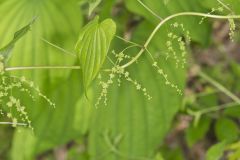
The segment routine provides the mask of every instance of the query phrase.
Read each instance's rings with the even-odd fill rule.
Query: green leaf
[[[89,3],[89,14],[88,12],[89,16],[90,16],[96,7],[100,4],[102,0],[88,0],[91,1],[87,3]]]
[[[89,152],[92,159],[103,156],[103,160],[142,159],[151,159],[154,151],[159,145],[168,131],[174,116],[181,106],[182,97],[173,89],[166,86],[164,80],[154,69],[146,54],[137,61],[139,62],[126,69],[130,72],[130,76],[135,79],[145,87],[153,98],[149,100],[132,84],[122,79],[121,87],[118,87],[116,83],[112,88],[108,90],[108,107],[101,105],[93,114],[89,134]],[[166,72],[172,82],[183,88],[185,80],[185,69],[176,68],[174,61],[166,61],[165,58],[159,58],[159,64]],[[148,48],[154,55],[166,47],[164,42],[167,38],[167,29],[163,28],[156,35]],[[138,43],[143,42],[152,30],[153,26],[148,23],[142,23],[133,34],[134,40]],[[111,146],[109,145],[109,141],[116,147],[121,156],[115,152],[111,152]],[[119,143],[114,143],[114,139],[120,136],[123,137]],[[125,53],[129,55],[136,54],[139,50],[130,51]],[[116,42],[116,47],[120,44]],[[96,90],[95,88],[95,93],[100,93]]]
[[[83,28],[78,41],[76,45],[76,49],[78,54],[79,59],[83,78],[83,83],[85,90],[86,90],[97,75],[103,64],[106,58],[110,45],[111,42],[116,31],[116,26],[114,22],[110,19],[105,19],[102,23],[98,24],[98,17],[95,18],[95,19],[88,24]]]
[[[231,151],[231,152],[228,157],[228,160],[238,160],[240,156],[240,142],[238,142],[240,141],[233,143],[228,146],[227,145],[227,149]]]
[[[226,108],[224,111],[224,115],[227,116],[234,118],[239,118],[240,116],[240,105],[238,104],[237,104],[232,107]]]
[[[239,129],[236,123],[233,121],[229,119],[225,118],[221,118],[217,120],[215,127],[215,133],[218,139],[218,140],[222,141],[224,140],[229,141],[233,141],[238,139],[239,135]],[[226,131],[227,129],[227,133]]]
[[[1,54],[4,58],[5,63],[10,57],[12,51],[16,42],[24,36],[31,28],[31,27],[35,20],[35,17],[31,22],[16,32],[15,31],[14,37],[6,46],[0,49],[0,56]]]
[[[220,143],[213,145],[207,152],[206,156],[206,160],[219,160],[223,155],[225,149],[226,143],[224,142],[220,142]]]
[[[186,133],[186,137],[188,144],[190,147],[195,144],[198,140],[203,139],[206,134],[210,126],[211,120],[210,118],[206,117],[202,117],[197,126],[193,126],[195,125],[193,124],[187,129]]]
[[[75,3],[75,0],[70,0],[67,4],[64,0],[40,1],[32,1],[24,0],[20,1],[16,0],[9,0],[3,2],[0,6],[0,17],[1,21],[0,32],[0,44],[6,44],[12,40],[12,34],[22,26],[26,25],[33,17],[38,16],[38,19],[32,27],[31,32],[25,35],[24,39],[16,44],[13,53],[13,55],[8,63],[9,66],[33,66],[38,65],[42,66],[51,65],[71,65],[75,64],[76,60],[68,55],[63,54],[51,46],[42,41],[41,38],[46,39],[53,43],[58,45],[67,50],[74,50],[73,45],[77,40],[77,35],[79,32],[80,25],[82,21],[81,13]],[[39,85],[40,89],[49,86],[54,87],[55,84],[60,83],[60,79],[69,75],[70,71],[64,71],[56,70],[52,71],[46,70],[36,71],[22,71],[14,72],[15,75],[25,76],[33,80]],[[8,16],[4,15],[8,12]]]
[[[33,118],[34,134],[29,130],[24,129],[20,132],[16,131],[14,136],[13,147],[11,155],[16,159],[21,160],[32,160],[35,156],[53,148],[58,145],[64,144],[76,138],[81,138],[82,135],[85,134],[88,129],[89,118],[92,111],[90,107],[85,103],[84,97],[80,100],[81,94],[75,94],[71,91],[77,92],[81,91],[81,87],[78,82],[80,77],[78,71],[73,71],[68,78],[53,91],[51,99],[55,102],[57,107],[54,109],[49,108],[45,103],[41,103],[42,108],[35,108],[31,111],[31,115]],[[61,98],[61,100],[58,99]]]
[[[13,141],[13,146],[11,152],[11,159],[16,160],[16,159],[21,160],[27,160],[34,159],[34,155],[35,151],[34,150],[34,146],[36,145],[37,139],[29,129],[23,128],[18,128],[15,135],[14,134]]]
[[[68,50],[73,51],[74,49],[74,44],[77,40],[82,22],[82,15],[74,0],[64,1],[66,0],[44,0],[38,1],[20,0],[5,0],[0,6],[0,17],[1,21],[0,30],[0,44],[7,44],[12,38],[12,34],[22,26],[28,23],[31,18],[37,15],[39,17],[32,27],[31,31],[20,41],[16,44],[13,51],[13,55],[9,61],[7,67],[22,66],[47,66],[66,65],[71,66],[77,64],[77,58],[66,55],[41,40],[43,38]],[[46,96],[56,103],[56,109],[51,108],[45,101],[37,99],[33,103],[31,99],[26,99],[23,94],[18,95],[27,109],[28,114],[32,122],[34,129],[34,135],[36,136],[37,142],[34,148],[34,154],[39,153],[57,145],[66,143],[76,137],[80,137],[84,131],[81,130],[81,125],[76,125],[75,122],[76,116],[79,116],[81,110],[77,106],[80,98],[83,91],[79,82],[79,71],[71,72],[71,70],[29,70],[27,71],[21,71],[11,72],[12,75],[17,76],[24,76],[28,79],[33,80],[42,92]],[[27,136],[23,138],[27,141],[29,137]],[[45,147],[44,143],[48,143],[48,147]],[[22,149],[22,154],[25,154]],[[21,148],[21,146],[16,147]]]

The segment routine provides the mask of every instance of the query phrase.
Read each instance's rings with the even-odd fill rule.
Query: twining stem
[[[196,16],[213,18],[218,19],[240,19],[240,15],[229,15],[225,16],[217,15],[213,15],[204,13],[192,12],[180,12],[182,13],[177,13],[167,17],[160,22],[153,31],[145,43],[142,47],[142,48],[134,58],[127,63],[119,67],[123,68],[126,68],[135,62],[144,52],[156,34],[163,25],[170,20],[177,17],[182,16]],[[78,66],[32,66],[28,67],[13,67],[5,68],[5,71],[22,70],[26,70],[45,69],[80,69],[80,67]],[[106,70],[104,71],[108,71],[110,70]]]
[[[142,46],[134,42],[128,40],[116,35],[115,37],[127,43],[137,46],[142,47]]]
[[[199,74],[199,76],[207,81],[217,88],[219,90],[225,94],[233,100],[239,104],[240,104],[240,99],[226,88],[222,85],[210,77],[206,74],[201,71],[200,70],[198,76]]]
[[[20,67],[7,67],[6,66],[5,71],[9,72],[10,71],[28,70],[48,70],[63,69],[75,70],[79,70],[82,68],[79,66],[22,66]],[[111,72],[111,69],[104,69],[101,71],[106,72]]]
[[[35,70],[50,69],[73,69],[71,70],[77,69],[75,70],[81,69],[80,66],[23,66],[19,67],[7,67],[6,66],[5,71],[9,71],[24,70]]]
[[[213,15],[204,13],[192,12],[183,12],[175,14],[167,17],[161,21],[153,31],[145,43],[142,48],[138,53],[132,60],[125,64],[120,67],[125,68],[129,66],[135,62],[144,52],[153,38],[159,30],[165,23],[174,18],[181,16],[195,16],[206,17],[218,19],[240,19],[240,15],[227,15],[229,16]]]

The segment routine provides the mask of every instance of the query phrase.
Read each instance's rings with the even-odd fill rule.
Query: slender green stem
[[[26,126],[28,125],[24,123],[20,123],[6,122],[0,122],[0,125],[15,125],[22,126]]]
[[[233,100],[239,104],[240,104],[240,99],[226,88],[222,85],[210,77],[206,74],[201,71],[199,71],[199,76],[207,81],[217,88],[219,90],[225,94]]]
[[[77,57],[76,54],[72,53],[71,52],[64,49],[55,44],[52,43],[43,38],[41,38],[42,41],[57,49],[62,52],[68,55],[75,57]]]
[[[229,108],[233,108],[237,106],[239,107],[239,103],[237,103],[233,102],[233,103],[224,104],[222,105],[209,108],[208,109],[200,110],[200,114],[206,114],[212,112],[217,112],[217,111]]]
[[[129,40],[128,40],[116,35],[115,37],[127,43],[137,46],[142,47],[142,46],[136,43]]]
[[[162,20],[164,19],[161,17],[152,10],[140,0],[137,0],[143,7],[153,15],[159,19]]]
[[[109,60],[111,64],[115,65],[115,64],[112,59],[108,56],[107,57],[108,61]]]
[[[163,25],[170,20],[177,17],[182,16],[196,16],[213,18],[218,19],[240,19],[240,15],[230,15],[226,16],[216,15],[212,15],[203,13],[193,12],[182,12],[170,16],[162,20],[153,31],[145,43],[142,48],[134,58],[127,63],[121,66],[123,68],[125,68],[129,66],[135,62],[144,52],[156,34]],[[44,69],[80,69],[80,66],[30,66],[28,67],[9,67],[5,68],[5,71],[23,70],[27,70]],[[119,38],[123,40],[123,38],[117,36],[117,38]],[[131,42],[132,43],[139,46],[138,44]],[[128,42],[130,41],[126,41],[124,38],[124,41]],[[51,45],[56,46],[50,43]],[[108,70],[103,70],[106,71],[110,71]],[[59,50],[60,48],[57,47]],[[49,43],[48,40],[47,43]],[[45,39],[44,41],[46,41]]]
[[[77,69],[75,70],[81,69],[80,66],[23,66],[19,67],[9,67],[5,68],[5,71],[9,71],[24,70],[40,70],[44,69],[42,70],[47,69]]]
[[[145,49],[146,48],[147,48],[149,44],[152,40],[161,27],[167,22],[172,19],[181,16],[194,16],[207,17],[217,19],[240,19],[240,15],[227,15],[229,16],[213,15],[204,13],[192,12],[183,12],[175,14],[169,16],[160,22],[157,26],[153,31],[143,46],[143,47],[133,59],[120,67],[125,68],[131,65],[132,64],[144,53]]]
[[[219,3],[226,9],[232,13],[233,11],[225,4],[220,0],[217,0],[218,2]]]
[[[127,47],[121,51],[123,53],[129,49],[136,47],[140,48],[139,47],[141,46],[137,45],[133,45],[135,44],[132,45]]]
[[[79,70],[82,68],[79,66],[21,66],[19,67],[7,67],[6,66],[5,71],[9,72],[10,71],[28,70],[42,70],[61,69],[75,70]],[[104,69],[101,71],[107,72],[111,72],[111,69]]]

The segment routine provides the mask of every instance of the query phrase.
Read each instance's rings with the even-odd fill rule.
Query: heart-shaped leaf
[[[105,61],[110,44],[116,31],[116,26],[114,22],[110,19],[105,19],[102,23],[98,23],[99,19],[97,16],[95,19],[85,26],[80,34],[79,40],[78,41],[76,45],[76,48],[78,55],[80,63],[83,80],[83,85],[86,91],[87,88],[94,79],[98,73],[104,62]]]

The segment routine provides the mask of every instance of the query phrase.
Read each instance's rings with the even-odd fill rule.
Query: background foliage
[[[173,89],[165,85],[164,79],[154,70],[147,54],[140,58],[137,63],[128,68],[129,74],[147,89],[153,99],[149,100],[130,83],[123,80],[121,86],[113,85],[108,91],[108,106],[101,104],[96,108],[94,105],[101,90],[96,81],[88,92],[88,99],[84,95],[84,90],[81,84],[79,71],[63,70],[43,70],[10,72],[14,75],[23,75],[34,81],[49,98],[56,103],[56,109],[51,108],[41,98],[35,102],[17,95],[22,98],[33,123],[34,134],[29,129],[19,127],[15,130],[9,126],[0,126],[0,159],[26,160],[39,159],[87,159],[121,160],[140,159],[172,159],[176,160],[197,158],[201,159],[216,160],[220,158],[226,150],[231,150],[228,158],[233,160],[240,157],[239,132],[239,119],[240,111],[238,103],[228,109],[207,113],[201,116],[200,120],[196,124],[196,113],[201,110],[231,102],[229,98],[220,92],[193,69],[198,65],[204,72],[234,93],[239,94],[240,86],[238,80],[240,76],[239,56],[237,51],[239,38],[237,33],[235,46],[229,49],[230,42],[225,37],[221,38],[217,33],[224,29],[216,29],[216,22],[212,20],[205,20],[203,24],[199,25],[201,18],[187,16],[175,19],[164,26],[157,34],[149,46],[149,50],[158,60],[159,65],[164,68],[171,81],[182,88],[186,88],[186,96],[181,96]],[[38,17],[32,29],[16,46],[10,61],[6,66],[59,65],[76,65],[80,63],[76,58],[63,53],[41,40],[45,39],[74,53],[74,46],[83,28],[95,14],[99,15],[101,21],[110,17],[117,23],[117,35],[128,38],[137,43],[143,44],[159,21],[135,0],[116,1],[112,0],[101,1],[90,1],[92,14],[89,18],[88,1],[65,0],[0,0],[0,46],[2,47],[11,40],[14,32],[26,24],[34,17]],[[189,31],[192,38],[192,45],[189,49],[189,63],[187,68],[183,69],[177,68],[174,61],[168,60],[161,56],[166,50],[167,33],[172,29],[168,26],[175,22],[183,23],[185,28]],[[195,0],[172,0],[166,1],[150,0],[141,1],[163,18],[175,13],[188,11],[208,13],[212,7],[220,5],[214,0],[209,1]],[[127,44],[118,39],[114,38],[109,55],[113,49],[119,51],[125,48]],[[225,0],[235,13],[239,13],[238,0]],[[138,52],[137,48],[126,52],[131,56]],[[176,34],[182,35],[181,31],[177,29]],[[109,66],[107,59],[104,67]],[[1,121],[7,120],[1,117]],[[220,26],[225,25],[222,21]]]

